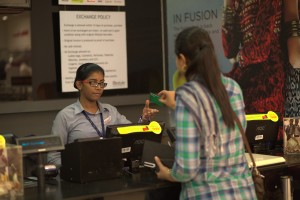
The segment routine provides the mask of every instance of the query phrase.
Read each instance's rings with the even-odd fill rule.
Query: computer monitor
[[[260,153],[267,154],[271,153],[270,150],[274,149],[275,146],[277,141],[278,135],[279,125],[280,121],[264,120],[249,120],[248,122],[247,120],[246,136],[250,146],[253,153]]]
[[[153,121],[146,124],[135,123],[129,124],[123,124],[111,125],[107,126],[106,131],[106,137],[121,137],[122,141],[122,157],[125,162],[127,161],[138,160],[141,162],[143,151],[143,147],[145,140],[148,140],[156,142],[161,143],[163,131],[165,126],[165,122],[159,122]]]

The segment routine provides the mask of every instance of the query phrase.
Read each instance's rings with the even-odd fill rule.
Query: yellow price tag
[[[156,134],[160,134],[162,131],[162,129],[159,123],[155,121],[151,121],[149,125],[136,125],[132,126],[118,127],[117,129],[120,135],[121,134],[127,134],[139,132],[152,132]]]
[[[5,138],[1,135],[0,136],[0,149],[2,149],[6,147],[6,142]]]
[[[268,111],[268,113],[264,114],[250,114],[246,115],[246,119],[247,121],[254,120],[270,120],[274,122],[277,122],[279,118],[277,114],[276,113],[272,111]]]

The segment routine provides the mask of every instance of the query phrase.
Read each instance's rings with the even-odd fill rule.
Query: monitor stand
[[[38,153],[37,168],[37,172],[38,184],[38,188],[40,191],[44,191],[45,187],[45,175],[44,168],[43,159],[43,155],[42,153]]]

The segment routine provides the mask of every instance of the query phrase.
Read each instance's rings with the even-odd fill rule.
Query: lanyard
[[[84,114],[86,118],[90,123],[96,131],[97,133],[100,137],[104,137],[105,135],[104,122],[102,112],[100,113],[100,117],[102,128],[102,134],[93,122],[89,117],[87,113],[85,113],[87,112],[83,110],[82,113]]]

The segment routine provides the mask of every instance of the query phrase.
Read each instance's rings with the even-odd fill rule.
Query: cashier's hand
[[[159,101],[166,105],[167,106],[173,109],[175,109],[176,104],[175,97],[175,91],[174,91],[163,90],[158,93],[158,97],[159,95],[160,97]]]
[[[155,173],[157,174],[157,178],[160,179],[169,181],[173,182],[177,181],[171,176],[171,170],[162,164],[162,163],[159,157],[155,156],[154,158],[157,166],[160,169]]]
[[[155,109],[151,109],[149,106],[150,103],[148,99],[147,101],[146,99],[145,106],[143,109],[142,120],[145,121],[151,121],[151,120],[154,116],[155,114],[159,112],[159,110]]]

